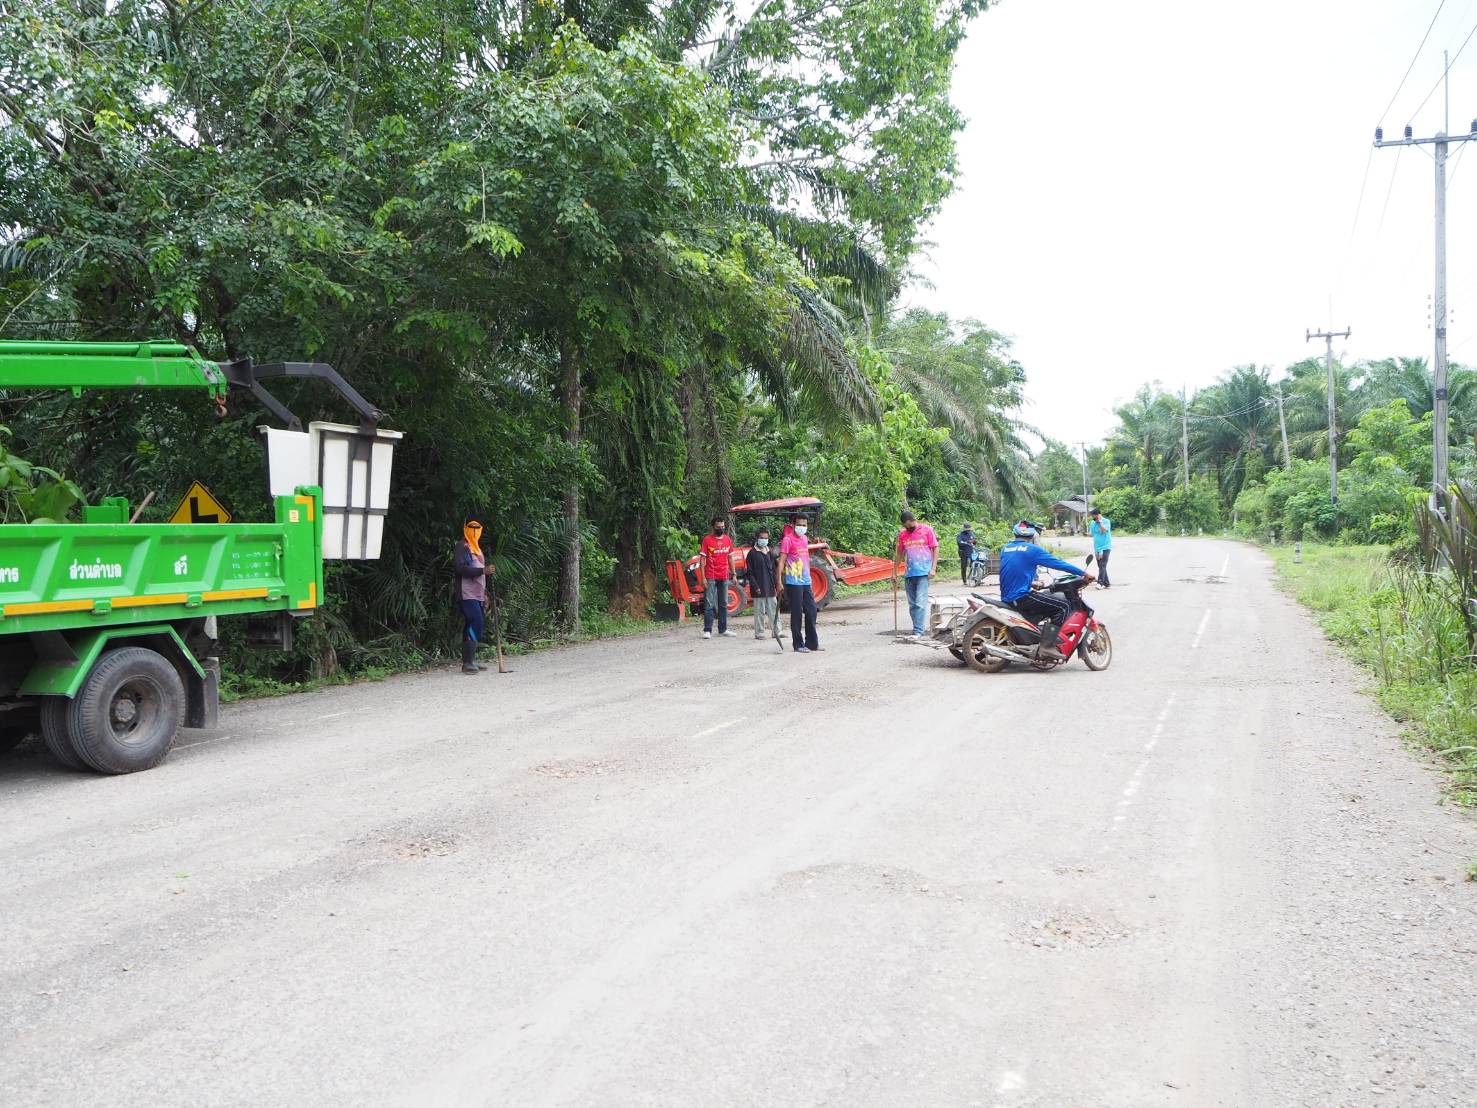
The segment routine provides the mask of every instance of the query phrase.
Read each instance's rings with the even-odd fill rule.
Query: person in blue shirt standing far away
[[[938,541],[932,527],[918,522],[913,512],[904,510],[901,514],[902,528],[897,537],[896,554],[906,560],[905,587],[914,636],[924,636],[928,604],[929,580],[936,572],[938,557]]]
[[[1037,568],[1046,567],[1074,575],[1083,574],[1089,582],[1094,580],[1094,574],[1056,557],[1034,542],[1040,528],[1023,519],[1013,529],[1014,539],[1000,548],[1000,594],[1003,602],[1037,624],[1043,646],[1055,650],[1060,628],[1070,612],[1070,604],[1058,595],[1033,589]]]
[[[1108,563],[1112,547],[1112,521],[1101,513],[1100,509],[1095,507],[1090,511],[1091,519],[1090,530],[1093,540],[1099,587],[1105,589],[1110,587],[1108,572]]]

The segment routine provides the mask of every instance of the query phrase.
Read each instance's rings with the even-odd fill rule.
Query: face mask
[[[911,523],[906,526],[906,531],[912,532],[916,530],[916,523]]]
[[[755,544],[757,548],[762,550],[767,548],[769,544],[769,538],[758,538]]]
[[[726,527],[722,526],[714,527],[714,533],[721,536],[725,533]]]
[[[801,524],[803,525],[796,525],[794,528],[795,533],[802,536],[806,535],[808,530],[808,526]]]

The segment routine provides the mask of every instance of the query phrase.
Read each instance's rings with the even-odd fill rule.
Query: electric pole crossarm
[[[1474,133],[1463,135],[1449,135],[1439,134],[1434,136],[1422,138],[1411,138],[1396,140],[1376,140],[1374,144],[1375,148],[1380,149],[1390,147],[1456,143],[1477,140],[1477,120],[1474,120]]]

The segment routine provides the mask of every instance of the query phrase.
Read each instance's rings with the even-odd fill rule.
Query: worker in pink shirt
[[[918,522],[913,512],[905,510],[901,514],[902,527],[898,535],[896,546],[897,557],[905,561],[905,588],[914,637],[925,635],[930,580],[936,573],[938,557],[938,541],[932,526]]]

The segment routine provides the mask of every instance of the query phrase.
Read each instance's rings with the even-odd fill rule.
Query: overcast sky
[[[960,140],[960,182],[928,234],[933,243],[917,270],[936,287],[912,290],[908,298],[1010,334],[1029,378],[1030,422],[1065,442],[1101,440],[1114,423],[1111,409],[1147,380],[1194,389],[1240,363],[1284,366],[1324,348],[1304,340],[1305,329],[1354,330],[1335,350],[1350,359],[1432,353],[1428,314],[1433,281],[1433,169],[1428,147],[1370,151],[1374,132],[1441,0],[1258,0],[1213,4],[1197,0],[1004,0],[977,20],[959,58],[953,99],[969,122]],[[1477,158],[1457,145],[1448,174],[1449,339],[1454,360],[1477,359]],[[1445,0],[1425,48],[1384,122],[1388,139],[1412,121],[1419,137],[1442,127],[1442,90],[1416,109],[1440,78],[1443,47],[1454,55],[1477,23],[1477,0]],[[1466,134],[1477,111],[1476,36],[1451,69],[1451,132]]]

